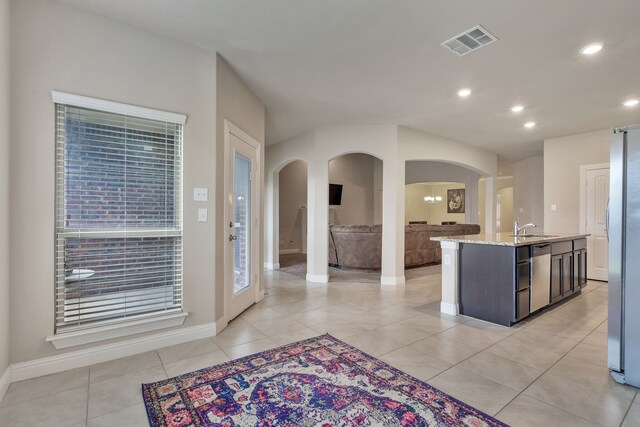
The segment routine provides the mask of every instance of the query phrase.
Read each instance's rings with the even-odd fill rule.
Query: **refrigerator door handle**
[[[606,212],[605,227],[605,231],[607,239],[607,242],[609,242],[609,228],[610,208],[610,200],[608,197]]]

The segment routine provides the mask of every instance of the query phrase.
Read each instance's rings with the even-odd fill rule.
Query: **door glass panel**
[[[241,155],[236,153],[235,158],[234,199],[234,234],[237,238],[234,242],[234,293],[237,293],[250,286],[250,229],[251,207],[251,188],[250,184],[251,164],[251,160]]]

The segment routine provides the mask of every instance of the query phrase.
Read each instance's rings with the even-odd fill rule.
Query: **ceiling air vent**
[[[463,56],[469,53],[494,42],[498,40],[498,39],[481,26],[477,26],[444,42],[441,45],[459,56]]]

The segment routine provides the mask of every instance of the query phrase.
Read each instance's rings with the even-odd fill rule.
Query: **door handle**
[[[606,220],[605,231],[607,239],[608,242],[609,240],[609,229],[610,211],[609,209],[610,199],[608,199],[606,211]]]
[[[234,235],[229,235],[229,240],[230,242],[236,240],[237,240],[238,236]]]

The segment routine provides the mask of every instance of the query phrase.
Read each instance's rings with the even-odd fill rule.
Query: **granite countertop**
[[[515,238],[512,232],[503,232],[490,235],[481,234],[477,235],[449,236],[444,236],[430,237],[434,241],[443,241],[463,243],[504,246],[522,246],[549,242],[553,242],[583,238],[589,236],[589,234],[555,233],[544,234],[542,233],[531,233],[530,237],[526,235],[521,235]]]

